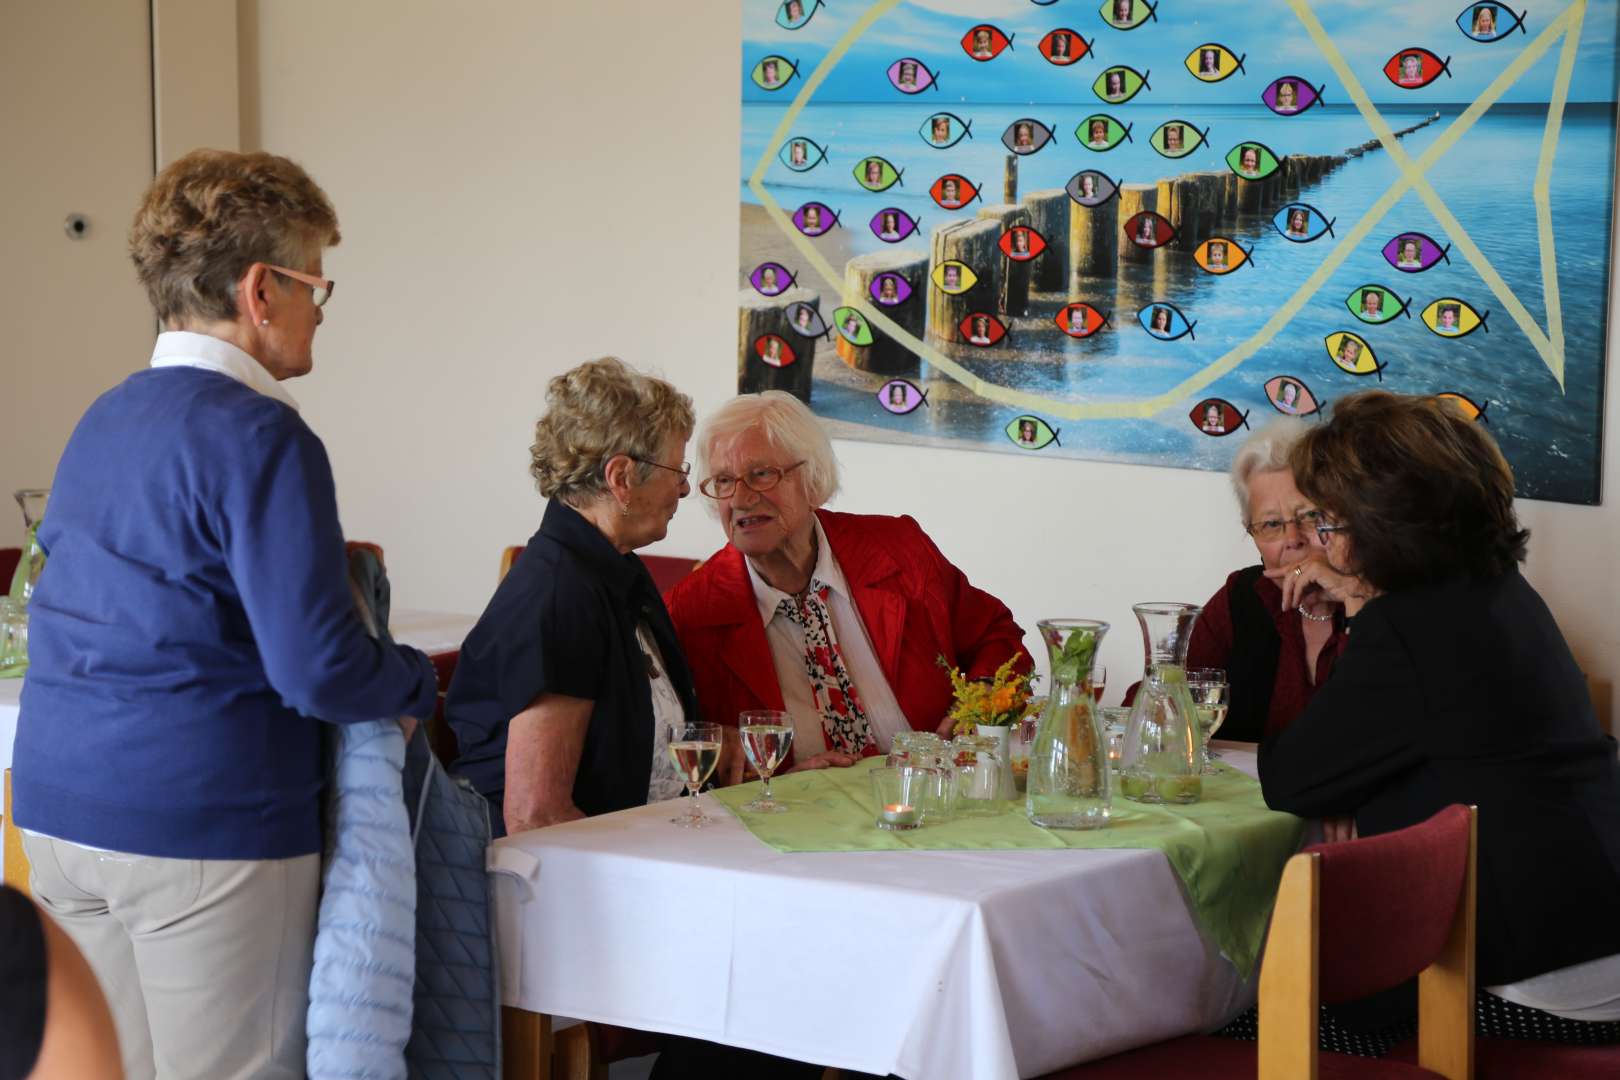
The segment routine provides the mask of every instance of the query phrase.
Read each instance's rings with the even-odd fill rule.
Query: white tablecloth
[[[1033,1076],[1153,1041],[1215,1026],[1253,1001],[1254,991],[1195,929],[1178,879],[1161,853],[1153,850],[910,852],[780,854],[756,839],[709,797],[716,826],[693,832],[666,823],[679,803],[666,803],[526,833],[497,842],[494,859],[512,872],[495,878],[504,1001],[528,1010],[688,1035],[844,1068],[924,1080],[995,1080]],[[1233,750],[1226,760],[1252,773],[1253,753]]]
[[[477,621],[477,616],[409,610],[393,610],[390,615],[390,633],[397,642],[415,647],[431,655],[460,649],[462,643]]]

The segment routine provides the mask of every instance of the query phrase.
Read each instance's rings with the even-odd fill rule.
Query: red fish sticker
[[[1318,413],[1324,404],[1316,398],[1302,379],[1289,375],[1278,375],[1268,380],[1263,387],[1268,399],[1277,411],[1286,415],[1305,416]]]
[[[1095,307],[1083,302],[1076,302],[1065,306],[1056,313],[1055,321],[1060,330],[1072,337],[1082,339],[1089,337],[1106,327],[1110,327],[1109,314],[1098,311]]]
[[[1068,28],[1059,28],[1048,33],[1037,46],[1039,52],[1048,62],[1056,66],[1066,66],[1071,65],[1090,53],[1093,43],[1085,40],[1078,32]]]
[[[1239,410],[1235,405],[1223,398],[1210,398],[1199,402],[1189,411],[1189,419],[1198,430],[1212,437],[1223,437],[1248,426],[1247,421],[1248,412]]]
[[[793,364],[797,358],[795,352],[786,340],[774,334],[767,334],[755,339],[754,349],[765,364],[779,368]]]
[[[1384,66],[1383,70],[1389,80],[1398,88],[1412,90],[1428,86],[1443,74],[1452,78],[1449,68],[1450,56],[1443,59],[1427,49],[1420,47],[1411,47],[1395,53]]]
[[[958,174],[945,174],[937,179],[930,189],[930,195],[938,206],[944,209],[958,209],[979,198],[979,188],[966,178]]]
[[[1177,236],[1177,231],[1168,220],[1154,211],[1142,211],[1129,218],[1124,227],[1125,234],[1130,241],[1138,247],[1151,250],[1173,242]]]
[[[961,39],[961,46],[969,58],[977,62],[989,62],[1011,48],[1014,35],[1007,35],[999,28],[991,24],[979,24],[966,32]]]
[[[958,328],[963,340],[976,347],[987,348],[997,344],[1007,337],[1007,328],[996,316],[982,312],[974,312],[963,318]]]
[[[1028,226],[1016,226],[1003,232],[997,245],[1007,258],[1016,262],[1028,261],[1041,254],[1047,248],[1047,243],[1040,233]]]

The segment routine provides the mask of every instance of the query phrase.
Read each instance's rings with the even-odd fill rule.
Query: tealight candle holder
[[[923,809],[931,795],[932,770],[902,765],[872,768],[870,775],[877,809],[876,826],[881,829],[897,831],[915,829],[923,824]]]

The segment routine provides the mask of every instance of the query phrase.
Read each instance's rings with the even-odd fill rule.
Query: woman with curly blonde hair
[[[500,586],[462,648],[445,709],[461,749],[455,769],[491,801],[496,836],[674,797],[683,787],[665,748],[669,725],[698,719],[688,668],[657,588],[634,551],[663,538],[680,501],[690,490],[684,452],[695,422],[691,401],[665,381],[640,374],[614,357],[584,363],[550,381],[546,412],[536,424],[530,468],[541,494],[550,499],[540,527]]]

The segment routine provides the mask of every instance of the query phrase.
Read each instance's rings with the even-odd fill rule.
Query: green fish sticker
[[[1138,72],[1133,68],[1122,65],[1117,65],[1104,70],[1095,81],[1092,88],[1098,98],[1111,104],[1122,104],[1129,101],[1144,89],[1151,90],[1151,86],[1148,82],[1149,72]]]
[[[854,307],[842,306],[833,310],[834,324],[842,337],[852,345],[860,347],[871,346],[874,341],[873,332],[865,317]]]
[[[1265,179],[1280,169],[1280,161],[1272,150],[1263,144],[1255,142],[1242,142],[1233,147],[1226,156],[1226,161],[1234,173],[1241,178],[1251,181]]]
[[[1391,290],[1381,284],[1369,283],[1352,291],[1346,298],[1346,306],[1360,321],[1373,325],[1380,325],[1402,315],[1411,318],[1409,311],[1410,298],[1403,301]]]
[[[1098,152],[1105,152],[1117,146],[1123,141],[1134,141],[1131,137],[1131,132],[1134,125],[1124,124],[1108,114],[1094,114],[1081,121],[1075,131],[1076,139],[1087,149]]]
[[[1062,446],[1058,438],[1059,430],[1053,428],[1042,418],[1030,415],[1022,415],[1010,421],[1004,430],[1009,439],[1017,446],[1027,449],[1038,450],[1053,444]]]

